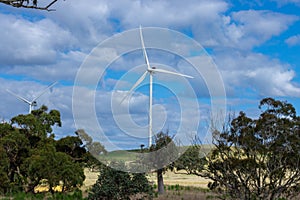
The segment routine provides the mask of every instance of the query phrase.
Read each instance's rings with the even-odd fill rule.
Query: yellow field
[[[208,185],[209,180],[203,178],[195,175],[176,174],[176,173],[169,171],[164,174],[164,183],[167,185],[175,185],[177,184],[183,186],[189,186],[203,188],[207,188],[207,183]],[[100,172],[93,172],[88,169],[84,170],[86,178],[84,182],[83,188],[88,188],[92,186],[96,181],[98,177],[99,173]],[[156,183],[156,173],[152,173],[147,176],[151,182]]]
[[[177,174],[173,172],[169,171],[165,173],[163,177],[164,177],[164,183],[167,185],[175,185],[177,184],[181,186],[189,186],[203,188],[207,188],[207,183],[208,185],[209,180],[203,178],[195,175]],[[152,174],[148,175],[150,181],[155,183],[157,184],[156,176],[156,172]],[[182,170],[181,173],[183,172]]]

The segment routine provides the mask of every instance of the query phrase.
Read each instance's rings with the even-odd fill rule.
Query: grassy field
[[[200,188],[207,189],[207,185],[209,181],[209,180],[193,175],[177,174],[173,172],[169,171],[164,174],[164,183],[167,185],[173,185],[188,186]],[[93,172],[88,169],[84,170],[86,178],[84,182],[84,186],[82,187],[88,188],[93,185],[96,181],[98,177],[99,173],[97,172]],[[156,175],[157,174],[153,173],[147,176],[149,180],[150,181],[155,184],[157,184],[156,179]]]
[[[170,199],[175,200],[185,200],[183,199],[190,200],[212,199],[213,196],[209,191],[207,187],[209,180],[199,177],[195,175],[177,174],[173,172],[169,171],[164,174],[165,191],[165,195],[158,195],[153,199],[158,200]],[[156,174],[154,173],[149,175],[148,176],[149,180],[156,184],[157,184],[156,178]]]
[[[135,159],[139,159],[138,156],[140,156],[140,150],[138,149],[134,150],[117,150],[109,152],[107,154],[99,156],[99,160],[104,161],[118,161],[129,162],[137,160]],[[212,147],[212,145],[204,144],[202,145],[201,146],[201,151],[203,155],[204,156],[209,153]],[[184,152],[185,150],[189,148],[189,146],[181,146],[176,149],[180,152]]]
[[[196,199],[206,199],[212,196],[208,191],[207,185],[209,181],[203,178],[194,175],[178,174],[169,171],[164,174],[164,182],[166,186],[166,194],[157,196],[155,199],[159,200],[168,199],[176,200],[191,199],[191,200]],[[100,160],[104,160],[129,162],[135,160],[137,156],[133,152],[139,153],[139,150],[133,151],[128,151],[120,150],[118,151],[114,151],[110,152],[106,155],[101,156]],[[85,168],[85,174],[86,178],[82,187],[83,192],[86,194],[88,190],[96,181],[98,177],[99,173],[97,172],[93,172]],[[152,174],[148,174],[148,178],[152,183],[157,185],[156,178],[156,174],[154,173]],[[204,154],[209,152],[212,146],[203,145],[202,150]],[[181,148],[187,148],[186,146]]]
[[[212,194],[208,192],[207,185],[209,181],[200,177],[193,175],[176,174],[169,171],[164,174],[164,182],[166,186],[165,188],[166,192],[164,195],[158,195],[156,194],[154,199],[159,200],[168,199],[177,200],[190,199],[188,200],[198,199],[196,200],[202,199],[206,199],[211,198]],[[82,187],[83,192],[86,197],[88,189],[96,182],[98,177],[99,173],[90,171],[89,169],[85,169],[85,174],[86,178]],[[157,185],[156,178],[156,174],[154,173],[147,176],[149,180],[154,184]]]

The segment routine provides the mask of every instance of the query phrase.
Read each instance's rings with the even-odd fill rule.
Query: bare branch
[[[49,8],[59,0],[52,0],[48,5],[43,7],[44,6],[38,6],[38,0],[0,0],[0,4],[1,3],[12,6],[12,7],[21,8],[35,9],[39,10],[54,11],[55,11],[55,9],[51,9]]]

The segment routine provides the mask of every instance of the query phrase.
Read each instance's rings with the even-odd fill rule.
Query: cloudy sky
[[[55,81],[59,82],[53,89],[48,91],[38,99],[38,105],[45,104],[51,109],[58,109],[62,114],[63,127],[55,129],[57,137],[73,134],[76,129],[83,128],[97,140],[102,140],[108,149],[138,148],[141,143],[147,144],[148,78],[140,85],[125,105],[118,103],[135,82],[143,73],[145,68],[143,54],[140,48],[139,25],[144,27],[144,37],[150,62],[157,67],[195,76],[192,80],[161,75],[155,76],[154,95],[154,131],[168,130],[173,134],[180,132],[186,136],[197,133],[205,138],[213,103],[217,106],[216,113],[223,115],[225,106],[217,100],[226,100],[225,109],[236,112],[243,110],[250,116],[255,117],[259,114],[257,106],[260,99],[267,97],[290,101],[300,111],[300,16],[300,0],[257,0],[253,1],[235,0],[190,0],[186,1],[174,0],[124,0],[120,1],[110,0],[83,0],[73,1],[59,1],[52,6],[57,10],[52,12],[15,8],[0,4],[0,92],[1,100],[0,117],[4,120],[8,120],[15,115],[28,113],[28,106],[6,92],[6,88],[29,100],[35,97],[50,84]],[[187,62],[191,57],[202,60],[201,74],[193,64]],[[184,58],[169,49],[173,44],[179,52],[183,52]],[[167,31],[171,36],[164,38],[159,30]],[[117,49],[127,48],[130,49],[121,55]],[[102,47],[109,40],[110,48]],[[103,60],[110,64],[103,67]]]

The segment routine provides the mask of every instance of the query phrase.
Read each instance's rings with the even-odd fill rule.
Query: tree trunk
[[[163,171],[162,169],[158,169],[157,172],[157,177],[158,191],[159,194],[164,194],[164,188],[163,175]]]

